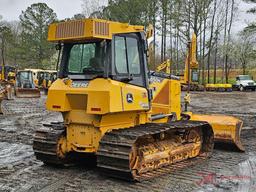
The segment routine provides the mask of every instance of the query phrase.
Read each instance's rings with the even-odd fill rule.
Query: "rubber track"
[[[179,169],[195,164],[203,160],[208,157],[211,153],[213,148],[213,134],[211,129],[203,129],[211,127],[207,122],[195,121],[179,121],[175,122],[161,124],[148,124],[137,126],[133,128],[116,130],[106,133],[100,142],[100,145],[97,154],[97,165],[103,173],[111,177],[116,177],[121,179],[141,181],[150,179],[161,175],[166,174]],[[170,130],[185,130],[190,129],[196,127],[202,127],[204,137],[204,142],[208,142],[208,146],[204,146],[209,148],[211,152],[203,152],[197,157],[164,167],[157,169],[134,178],[129,167],[129,156],[132,146],[140,136],[158,134]]]

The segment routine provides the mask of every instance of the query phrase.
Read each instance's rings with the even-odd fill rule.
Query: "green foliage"
[[[152,0],[144,0],[143,2],[140,0],[110,0],[108,6],[103,9],[103,17],[114,21],[125,22],[132,24],[138,24],[143,25],[147,23],[148,13],[148,9],[151,2],[152,4]]]
[[[6,54],[7,46],[7,42],[11,40],[12,38],[11,30],[10,26],[6,23],[1,22],[0,25],[0,52],[1,58],[0,63],[6,64],[5,63]]]
[[[249,23],[247,27],[244,28],[245,33],[246,32],[250,31],[251,32],[256,32],[256,26],[255,22],[251,22],[253,23]],[[250,8],[248,11],[247,9],[247,13],[249,13],[256,14],[256,7],[252,7],[254,8]],[[244,0],[245,2],[250,3],[256,3],[256,0]]]
[[[22,29],[20,36],[19,55],[24,55],[20,58],[25,67],[30,67],[43,68],[43,61],[53,56],[55,52],[54,46],[47,41],[48,28],[49,24],[57,20],[57,17],[53,10],[46,5],[48,4],[42,3],[33,4],[24,11],[23,10],[20,16],[20,22]]]

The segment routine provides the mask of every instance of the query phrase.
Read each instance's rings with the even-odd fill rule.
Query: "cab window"
[[[101,43],[99,42],[95,43],[91,42],[93,43],[81,44],[77,44],[73,45],[70,51],[70,54],[68,64],[68,73],[71,74],[90,74],[103,73],[104,68],[103,63],[103,47]]]
[[[123,37],[116,37],[115,40],[115,60],[116,68],[117,72],[122,74],[124,73],[128,73],[128,67],[126,57],[126,47],[125,38]]]
[[[139,54],[138,41],[137,39],[132,37],[128,37],[116,36],[114,45],[115,47],[115,64],[117,73],[122,74],[126,74],[139,75],[141,71],[140,70],[140,59]]]

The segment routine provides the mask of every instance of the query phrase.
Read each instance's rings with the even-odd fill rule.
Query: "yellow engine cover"
[[[48,94],[48,98],[46,104],[47,109],[55,111],[66,112],[73,110],[83,110],[87,114],[97,114],[101,115],[109,113],[128,111],[142,111],[149,110],[149,106],[148,95],[147,90],[144,88],[108,79],[95,79],[87,83],[81,84],[80,85],[76,84],[70,80],[66,81],[66,80],[57,79],[52,85],[49,90]]]

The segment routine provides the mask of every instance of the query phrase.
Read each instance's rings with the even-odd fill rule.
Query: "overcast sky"
[[[83,12],[82,11],[81,4],[82,4],[82,0],[0,0],[0,15],[2,15],[4,20],[10,21],[14,20],[18,20],[22,10],[24,10],[33,3],[44,2],[56,12],[59,20],[60,19],[69,18],[73,16],[74,14]],[[247,4],[240,0],[235,0],[240,3],[239,4],[238,16],[233,26],[233,32],[237,32],[243,29],[249,22],[256,21],[256,16],[255,16],[251,14],[247,14],[246,12],[249,8],[253,7],[253,4]]]
[[[54,10],[57,14],[58,19],[70,18],[71,17],[75,14],[77,13],[81,13],[82,9],[81,8],[82,0],[0,0],[0,15],[2,15],[3,19],[9,21],[14,20],[18,20],[22,10],[25,11],[27,7],[34,3],[42,2],[47,3],[48,6]]]

